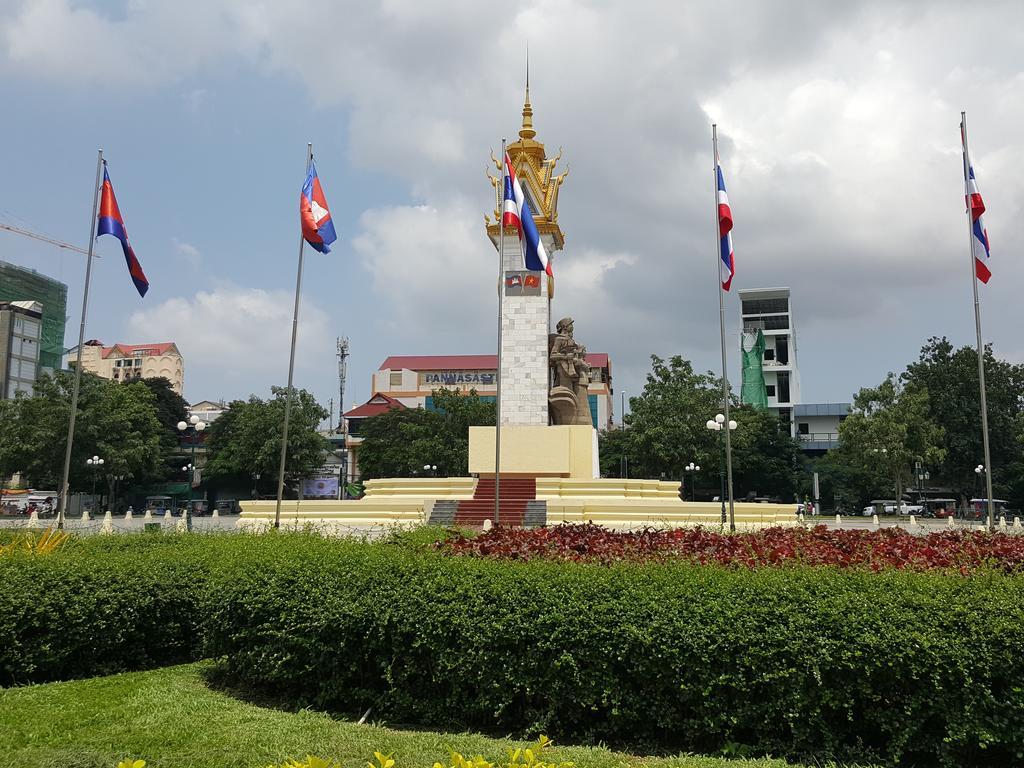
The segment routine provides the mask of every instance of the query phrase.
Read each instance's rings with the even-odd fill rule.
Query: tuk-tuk
[[[932,498],[930,499],[922,499],[921,503],[923,508],[922,516],[930,518],[947,518],[955,516],[957,504],[956,499],[950,498]]]

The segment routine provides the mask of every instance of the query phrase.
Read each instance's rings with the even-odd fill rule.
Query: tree
[[[737,429],[731,432],[734,496],[740,498],[747,496],[766,496],[788,500],[797,496],[802,476],[807,475],[803,470],[804,458],[798,441],[794,439],[776,415],[769,411],[743,405],[731,409],[730,415],[737,423]]]
[[[901,379],[907,389],[919,389],[928,392],[928,413],[935,424],[944,430],[944,459],[929,470],[932,476],[945,482],[962,497],[973,496],[976,480],[974,468],[983,461],[981,414],[976,348],[965,346],[955,350],[947,339],[933,337],[922,347],[919,359],[908,366]],[[1024,365],[1014,364],[995,358],[990,346],[986,346],[984,356],[991,459],[993,483],[1004,488],[1020,484],[1021,434],[1024,421]]]
[[[104,475],[127,475],[138,481],[150,480],[159,472],[161,452],[161,427],[156,415],[155,398],[150,390],[138,382],[119,384],[83,372],[81,382],[69,482],[72,490],[84,490],[92,484],[92,474],[85,462],[89,456],[98,455],[104,458]],[[66,371],[43,377],[35,383],[33,397],[19,397],[4,406],[3,416],[7,424],[0,432],[0,454],[7,466],[23,473],[32,486],[58,489],[62,477],[71,398],[74,376]]]
[[[680,356],[674,356],[667,361],[652,354],[652,370],[648,375],[643,391],[639,396],[630,398],[630,413],[624,417],[627,437],[623,438],[630,465],[630,476],[657,478],[663,473],[668,477],[678,477],[683,467],[690,461],[705,463],[716,455],[716,442],[704,423],[721,408],[721,391],[718,380],[711,374],[695,374],[691,363]]]
[[[170,464],[170,458],[180,450],[180,434],[177,428],[179,422],[188,419],[187,403],[182,396],[175,392],[170,381],[164,377],[133,379],[130,384],[138,384],[147,388],[153,394],[157,418],[161,425],[161,450],[164,457],[159,479],[166,480],[178,469],[177,462]]]
[[[263,400],[253,395],[248,401],[236,400],[209,426],[205,443],[207,450],[206,474],[212,479],[249,479],[256,474],[276,479],[279,467],[285,405],[286,387],[272,387],[272,399]],[[329,442],[318,432],[319,425],[329,414],[306,390],[296,390],[290,413],[287,455],[285,469],[286,480],[291,483],[310,475],[322,465]]]
[[[630,477],[679,478],[685,466],[692,461],[703,466],[705,479],[723,462],[721,433],[708,431],[706,421],[722,410],[721,382],[711,373],[697,375],[690,362],[676,355],[667,361],[652,355],[652,368],[641,396],[630,398],[631,413],[625,417],[624,429],[607,431],[601,434],[601,472],[607,476],[619,476],[619,463],[624,455],[628,458]],[[775,416],[769,412],[735,404],[733,399],[731,415],[739,427],[731,433],[733,465],[734,495],[739,498],[749,494],[791,497],[795,492],[798,472],[802,459],[798,443],[784,430]]]
[[[411,477],[422,473],[424,464],[436,465],[438,474],[446,476],[465,476],[468,472],[468,432],[470,426],[493,426],[495,422],[495,404],[481,400],[474,389],[468,393],[439,389],[431,394],[436,410],[394,408],[364,421],[360,434],[363,439],[359,454],[360,473],[364,479],[387,477]]]
[[[903,491],[912,477],[912,469],[917,461],[935,465],[942,462],[947,452],[943,444],[944,430],[931,419],[929,392],[923,388],[902,386],[898,378],[891,374],[877,387],[861,389],[855,397],[851,412],[839,426],[839,447],[832,452],[828,463],[842,498],[860,504],[877,495],[887,495],[888,490],[894,490],[897,501],[901,500]]]

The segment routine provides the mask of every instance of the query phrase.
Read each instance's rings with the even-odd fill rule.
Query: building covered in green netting
[[[39,368],[41,372],[60,370],[65,349],[64,345],[67,305],[67,285],[31,269],[0,261],[0,301],[33,301],[42,304],[41,335],[39,353]]]

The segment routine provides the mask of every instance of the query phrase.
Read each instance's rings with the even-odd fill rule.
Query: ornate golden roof
[[[538,232],[542,235],[548,234],[553,236],[555,251],[564,246],[564,236],[558,224],[557,206],[559,189],[569,172],[568,165],[563,173],[555,174],[555,168],[562,155],[561,147],[555,158],[547,159],[543,143],[535,140],[536,132],[533,126],[533,114],[529,92],[529,80],[527,75],[526,93],[522,114],[522,126],[519,132],[519,140],[507,145],[506,149],[513,167],[530,205]],[[491,162],[498,175],[487,174],[495,193],[495,207],[491,215],[485,215],[487,231],[492,241],[497,242],[502,190],[500,188],[502,164],[491,152]]]

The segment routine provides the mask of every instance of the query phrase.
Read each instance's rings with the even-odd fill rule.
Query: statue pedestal
[[[539,425],[503,425],[501,429],[501,473],[578,479],[594,479],[599,477],[597,432],[592,426],[574,425],[543,426]],[[495,427],[469,427],[469,472],[478,475],[493,475],[495,471]]]

